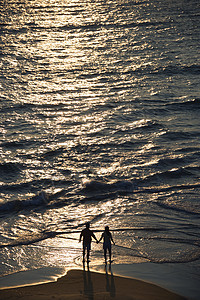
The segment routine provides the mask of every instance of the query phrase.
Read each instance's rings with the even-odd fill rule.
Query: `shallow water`
[[[1,53],[0,57],[1,69],[0,82],[1,110],[0,159],[1,225],[1,276],[20,271],[52,266],[57,267],[81,266],[81,246],[78,242],[79,232],[88,220],[94,230],[103,230],[105,225],[109,225],[116,242],[113,252],[115,263],[139,263],[144,262],[181,264],[199,274],[200,243],[199,238],[199,191],[200,187],[199,144],[199,110],[200,106],[199,87],[199,5],[198,1],[82,1],[16,1],[8,1],[1,4]],[[91,264],[96,266],[102,262],[102,245],[93,244]],[[44,197],[39,193],[46,192]]]

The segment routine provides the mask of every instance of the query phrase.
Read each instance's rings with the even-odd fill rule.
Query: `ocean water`
[[[180,265],[194,277],[200,279],[200,221],[199,193],[200,189],[200,93],[200,48],[199,43],[200,31],[199,24],[200,6],[198,0],[140,0],[83,0],[39,0],[21,1],[8,0],[0,2],[0,64],[1,68],[0,81],[0,194],[0,237],[1,277],[23,271],[54,267],[58,268],[81,267],[81,246],[77,238],[88,220],[98,239],[105,225],[109,225],[116,243],[113,249],[114,264],[133,264],[146,263]],[[91,266],[97,266],[103,262],[102,244],[92,244]]]

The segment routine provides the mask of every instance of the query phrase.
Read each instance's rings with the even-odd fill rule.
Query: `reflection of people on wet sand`
[[[110,263],[112,262],[111,259],[111,240],[114,245],[115,245],[114,241],[113,240],[111,232],[109,231],[109,227],[107,226],[106,225],[105,230],[102,234],[101,239],[100,237],[99,243],[103,238],[103,245],[104,253],[105,263],[107,263],[107,249],[109,253],[109,259]]]
[[[87,249],[87,262],[89,262],[89,259],[91,247],[92,236],[96,241],[98,244],[98,242],[92,230],[88,229],[90,228],[90,223],[86,223],[86,228],[82,230],[81,234],[80,235],[79,241],[80,243],[83,236],[83,263],[85,260],[85,253]]]
[[[89,264],[88,266],[88,270],[86,271],[84,266],[83,274],[84,288],[84,296],[88,297],[88,300],[92,300],[94,299],[93,295],[94,293],[93,288],[93,284],[90,271],[89,268]]]
[[[107,271],[107,267],[105,268],[106,276],[106,291],[109,292],[110,292],[110,296],[113,297],[115,297],[115,291],[116,293],[115,288],[114,277],[111,269],[111,265],[110,264],[109,269],[110,276],[109,276]]]

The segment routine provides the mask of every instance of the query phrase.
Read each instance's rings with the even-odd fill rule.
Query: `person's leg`
[[[111,264],[111,248],[108,249],[109,253],[109,258]]]
[[[104,248],[104,252],[105,264],[107,261],[107,250],[108,249]]]
[[[87,262],[89,262],[90,252],[91,248],[91,244],[88,244],[87,247]]]
[[[83,247],[83,263],[85,260],[85,247]]]
[[[87,262],[89,262],[90,251],[91,250],[87,249]]]

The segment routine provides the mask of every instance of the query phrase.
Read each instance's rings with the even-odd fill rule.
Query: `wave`
[[[81,190],[80,189],[80,194],[84,195],[84,198],[80,199],[80,203],[86,203],[111,200],[111,199],[115,199],[119,196],[126,196],[136,194],[157,194],[161,193],[178,191],[181,192],[184,190],[192,190],[200,188],[200,184],[196,183],[197,184],[186,184],[176,185],[164,187],[160,186],[152,187],[144,187],[144,183],[149,182],[149,178],[147,179],[141,179],[130,181],[126,180],[113,182],[96,181],[95,180],[84,183]],[[194,213],[196,214],[197,212],[193,210]],[[170,173],[168,176],[170,177]],[[184,208],[183,211],[184,213]]]
[[[199,75],[200,73],[200,65],[196,65],[194,64],[192,65],[185,65],[187,66],[181,65],[169,65],[161,68],[155,69],[155,72],[158,72],[160,74],[172,75],[181,74],[186,74]]]
[[[6,163],[0,163],[0,179],[3,181],[8,182],[13,181],[13,178],[17,179],[15,178],[19,176],[20,176],[23,166],[23,165],[19,163],[8,162]]]
[[[141,257],[143,257],[147,259],[152,262],[157,263],[163,264],[164,263],[183,263],[192,262],[200,259],[200,244],[198,238],[194,239],[190,239],[179,237],[171,237],[166,235],[160,236],[152,236],[154,237],[149,236],[145,238],[144,236],[138,236],[137,234],[137,238],[140,238],[147,241],[150,245],[150,243],[154,244],[158,242],[159,243],[158,245],[163,242],[166,248],[166,243],[170,243],[170,248],[173,249],[172,243],[173,244],[178,244],[175,248],[179,247],[179,249],[183,249],[185,250],[181,253],[176,251],[171,253],[167,256],[166,253],[162,256],[162,252],[158,253],[152,253],[150,249],[151,249],[151,245],[149,248],[150,251],[140,252]],[[135,250],[132,247],[131,250]]]
[[[24,33],[28,33],[29,31],[29,27],[22,27],[16,28],[10,27],[10,23],[9,25],[5,26],[0,30],[2,30],[2,34],[5,33],[12,33],[10,34],[14,33],[12,34]]]
[[[56,184],[57,186],[59,185],[63,185],[68,186],[72,185],[72,181],[63,179],[53,180],[49,178],[40,178],[42,179],[33,180],[25,182],[14,183],[10,184],[4,184],[0,185],[0,192],[8,192],[18,191],[16,192],[29,191],[38,192],[39,189],[45,189],[51,187]]]
[[[21,168],[22,165],[18,163],[9,162],[7,163],[0,163],[0,173],[12,173],[18,172],[22,169]]]
[[[184,158],[163,158],[165,159],[160,159],[157,164],[158,165],[162,167],[165,166],[173,166],[177,165],[176,166],[184,163],[185,159],[186,158],[182,159]]]
[[[57,156],[63,153],[65,149],[66,148],[62,147],[54,150],[51,150],[47,151],[41,155],[41,159],[46,159]]]
[[[21,149],[32,146],[35,142],[33,139],[32,141],[28,140],[21,140],[17,141],[3,142],[1,143],[1,147],[3,147],[9,149],[14,149],[14,148],[18,149],[22,148]]]
[[[145,189],[142,191],[140,192],[146,191],[144,192],[149,192],[153,193],[158,192],[156,193],[162,192],[178,190],[189,190],[197,188],[200,188],[200,184],[198,182],[197,184],[193,184],[177,185],[172,186],[161,188],[163,187],[159,188],[155,188]]]
[[[27,103],[17,102],[13,104],[14,103],[10,104],[9,102],[1,108],[1,113],[8,113],[15,112],[19,110],[21,114],[23,110],[30,111],[28,112],[33,112],[33,107],[34,109],[35,105],[31,103]]]
[[[187,254],[187,252],[181,255],[179,254],[180,255],[173,257],[171,254],[170,257],[166,257],[160,258],[153,257],[149,255],[142,256],[152,262],[161,264],[168,263],[185,263],[192,262],[196,261],[200,259],[200,253],[199,249],[195,249],[194,251],[189,251]]]
[[[76,233],[81,233],[82,228],[85,224],[80,223],[79,225],[72,227],[71,226],[69,230],[59,231],[53,231],[45,230],[41,232],[37,233],[27,234],[20,237],[13,241],[9,242],[5,244],[0,244],[0,249],[2,248],[9,247],[7,248],[25,245],[32,245],[41,241],[51,238],[57,237],[62,238],[63,235],[70,235]],[[119,232],[140,231],[155,232],[166,231],[166,228],[146,227],[134,227],[130,228],[117,228],[110,230],[113,232]],[[93,223],[103,216],[103,214],[100,214],[95,217],[94,217],[92,221]],[[92,231],[96,233],[98,232],[102,232],[102,228],[98,230],[94,230]]]
[[[94,72],[94,69],[90,70],[90,72],[84,73],[84,70],[80,70],[79,74],[77,78],[81,79],[84,78],[100,78],[106,80],[110,79],[108,78],[113,78],[113,76],[119,76],[126,75],[130,76],[141,75],[164,75],[171,76],[180,74],[187,75],[199,75],[200,73],[200,66],[198,65],[190,65],[186,66],[182,65],[178,66],[176,65],[172,65],[159,67],[151,65],[144,66],[142,65],[143,66],[139,66],[136,68],[131,68],[128,70],[124,71],[115,69],[115,70],[100,72]],[[189,105],[193,105],[198,106],[199,104],[199,98],[190,101],[186,104],[189,108]],[[118,88],[120,89],[123,87],[114,87],[114,88],[110,90],[117,90]]]
[[[102,150],[115,148],[119,148],[123,147],[123,149],[125,148],[129,148],[133,149],[144,145],[146,144],[142,141],[121,141],[118,139],[117,138],[115,142],[114,140],[107,142],[100,142],[97,144],[96,142],[92,143],[92,142],[88,145],[84,145],[78,144],[74,146],[72,146],[72,148],[75,152],[80,153],[90,152],[91,151],[93,153],[99,152]]]
[[[107,182],[92,180],[93,181],[88,181],[83,184],[83,187],[82,192],[89,193],[99,193],[123,191],[128,191],[126,192],[134,191],[132,190],[137,188],[136,187],[131,181],[121,181],[111,182]]]
[[[195,99],[187,100],[180,102],[170,103],[166,104],[166,107],[172,107],[174,110],[174,108],[180,110],[180,109],[184,109],[184,108],[188,110],[189,109],[199,109],[200,107],[200,98],[193,98]]]
[[[171,170],[160,172],[154,174],[147,177],[146,176],[146,180],[159,179],[165,179],[178,178],[176,179],[183,177],[193,176],[192,170],[188,170],[187,168],[180,167],[182,168],[174,168]]]
[[[187,207],[179,206],[178,205],[178,204],[166,202],[154,202],[156,205],[162,208],[169,210],[171,210],[182,213],[194,215],[199,215],[200,213],[200,212],[193,210],[191,206],[186,208]]]
[[[67,192],[64,190],[60,190],[54,193],[50,194],[49,194],[44,191],[42,191],[37,195],[34,196],[29,199],[25,200],[15,200],[9,201],[0,205],[0,213],[5,213],[5,212],[9,213],[16,212],[27,209],[30,209],[34,207],[45,207],[49,206],[50,207],[59,205],[59,201],[57,204],[55,200],[55,199],[59,198],[59,197],[64,195]],[[66,202],[61,201],[60,205],[61,204],[66,205]]]
[[[163,126],[158,122],[151,120],[142,119],[142,120],[135,121],[134,123],[123,125],[125,126],[117,126],[116,128],[116,132],[114,133],[123,132],[121,133],[128,132],[130,134],[132,130],[136,131],[141,130],[151,130],[151,129],[155,131],[157,129],[163,129]]]
[[[171,76],[180,74],[187,75],[199,75],[200,73],[200,65],[196,65],[194,64],[192,65],[174,65],[158,66],[160,67],[150,65],[144,66],[140,66],[134,69],[131,69],[127,71],[122,72],[122,74],[126,75],[132,75],[134,76],[135,74],[144,75],[164,75]]]
[[[49,200],[47,195],[43,190],[42,192],[35,196],[27,200],[17,200],[9,201],[5,203],[0,206],[0,212],[3,212],[10,211],[8,212],[17,211],[24,209],[28,207],[35,206],[47,205]]]
[[[192,132],[194,133],[190,132],[176,131],[170,131],[166,132],[157,138],[162,139],[167,139],[171,141],[176,140],[190,140],[194,138],[198,138],[199,134],[200,133]]]
[[[46,239],[51,238],[55,236],[55,233],[46,231],[36,234],[29,235],[27,234],[24,236],[15,240],[15,241],[6,244],[2,244],[1,243],[0,248],[6,248],[19,246],[26,245],[31,245],[38,242],[42,241]]]
[[[171,76],[179,74],[186,74],[199,75],[200,73],[200,66],[198,65],[192,64],[194,65],[169,65],[161,67],[150,67],[152,66],[143,67],[142,70],[146,72],[147,71],[151,74],[155,74],[166,75]]]
[[[176,149],[175,152],[182,153],[187,153],[191,152],[191,155],[194,156],[200,156],[200,154],[199,147],[183,147],[185,148]]]
[[[60,189],[54,193],[50,194],[46,193],[44,190],[31,198],[26,200],[17,200],[9,201],[0,205],[0,213],[10,213],[37,208],[47,209],[61,207],[65,206],[71,203],[78,205],[85,202],[102,201],[113,199],[120,195],[125,196],[131,194],[147,193],[149,194],[160,193],[178,190],[187,190],[199,188],[200,184],[179,185],[164,187],[143,187],[144,183],[150,183],[151,180],[157,178],[158,174],[154,174],[146,178],[130,180],[107,181],[93,180],[84,182],[78,191],[73,188],[71,192],[64,189]],[[14,191],[30,190],[30,189],[34,183],[35,186],[36,191],[39,185],[43,186],[49,184],[52,186],[52,180],[48,179],[40,179],[42,180],[12,185],[4,185],[0,187],[0,191],[6,192],[7,190]],[[71,186],[72,182],[69,180],[58,180],[60,181],[55,183],[63,184],[66,188],[67,185]],[[171,178],[171,172],[163,172],[162,176]],[[181,176],[175,172],[174,176]],[[183,172],[180,169],[179,172]],[[180,175],[184,177],[184,174]]]

